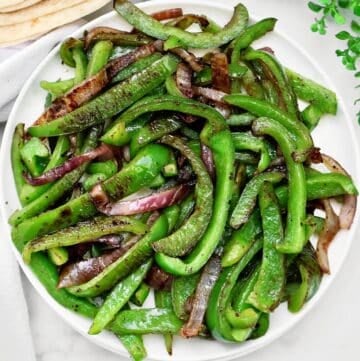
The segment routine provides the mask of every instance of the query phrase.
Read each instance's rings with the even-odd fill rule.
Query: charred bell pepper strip
[[[172,305],[172,301],[171,292],[166,290],[155,290],[154,293],[155,302],[155,306],[160,309],[167,309],[171,310],[173,309]],[[169,355],[172,355],[172,353],[173,335],[171,333],[167,333],[163,335],[166,349]]]
[[[130,123],[135,119],[145,113],[157,111],[176,111],[182,113],[198,116],[207,119],[210,127],[205,127],[201,134],[202,140],[206,145],[209,145],[209,137],[212,131],[214,133],[227,129],[227,126],[225,120],[221,114],[212,108],[206,105],[191,99],[168,95],[158,96],[147,97],[139,101],[121,115],[108,131],[103,136],[101,140],[106,143],[110,144],[117,145],[118,128]]]
[[[160,59],[161,59],[162,55],[159,53],[155,53],[143,58],[142,58],[138,60],[134,63],[119,71],[116,76],[112,79],[112,83],[116,83],[124,80],[130,77],[135,74],[139,73],[150,66],[152,64]]]
[[[144,279],[152,264],[152,260],[149,260],[141,266],[135,271],[126,278],[119,282],[108,295],[103,303],[99,309],[88,332],[91,335],[98,334],[114,319],[116,315],[124,306],[129,300],[131,296],[136,290],[142,281]]]
[[[222,257],[222,266],[227,267],[231,266],[238,262],[251,247],[255,242],[257,237],[261,234],[262,230],[259,210],[255,209],[251,215],[248,220],[241,228],[232,233],[230,240],[225,244],[224,253]]]
[[[203,235],[209,223],[212,214],[213,196],[213,188],[211,180],[207,171],[203,163],[180,138],[168,135],[162,138],[161,142],[177,149],[182,155],[188,159],[197,178],[195,189],[195,201],[196,203],[195,210],[192,214],[181,227],[170,235],[152,244],[153,249],[158,253],[162,253],[169,256],[176,257],[185,255],[195,246],[197,242]]]
[[[188,276],[182,276],[174,278],[171,287],[172,303],[173,309],[178,318],[184,321],[188,320],[190,312],[189,302],[194,294],[198,283],[200,278],[200,273],[196,273]]]
[[[216,48],[227,43],[237,37],[246,26],[248,22],[248,13],[246,9],[242,4],[238,4],[235,8],[233,16],[229,23],[223,27],[220,31],[215,34],[207,33],[191,33],[178,28],[166,25],[161,23],[145,13],[130,2],[126,0],[116,0],[114,3],[114,8],[123,18],[137,29],[146,34],[161,40],[165,40],[171,37],[179,39],[184,46],[184,47],[195,48]]]
[[[73,56],[73,52],[75,48],[83,49],[84,47],[84,43],[82,40],[73,38],[68,38],[61,44],[60,51],[60,56],[62,61],[67,65],[71,67],[75,68],[76,64]]]
[[[155,308],[153,309],[146,309],[129,310],[121,311],[110,325],[123,334],[177,334],[182,326],[182,322],[178,319],[173,311],[168,309]]]
[[[22,161],[20,152],[24,144],[24,124],[21,123],[17,125],[14,131],[12,140],[11,149],[11,160],[13,175],[18,196],[19,196],[21,204],[23,205],[25,204],[24,200],[20,197],[22,190],[25,184],[25,179],[23,178],[23,174],[26,170],[24,163]]]
[[[151,244],[155,241],[167,235],[168,231],[168,223],[165,215],[161,215],[155,222],[147,234],[135,244],[132,248],[116,261],[106,268],[98,275],[89,281],[81,285],[72,287],[66,289],[71,293],[80,297],[94,297],[110,289],[121,279],[125,277],[140,265],[150,258],[153,253]]]
[[[346,194],[357,195],[358,192],[352,180],[348,177],[342,174],[334,173],[316,173],[318,174],[306,175],[306,186],[307,200],[309,201],[319,199],[336,197],[342,195]],[[280,208],[285,208],[287,204],[288,200],[288,187],[284,185],[276,188],[275,192],[279,202]]]
[[[258,239],[240,261],[234,266],[223,269],[218,280],[215,285],[211,294],[210,297],[206,314],[206,322],[211,333],[214,338],[221,341],[229,341],[233,342],[237,340],[233,337],[233,328],[226,318],[226,312],[231,301],[233,290],[240,274],[253,258],[262,248],[262,240]]]
[[[52,185],[43,193],[23,208],[14,212],[9,219],[9,223],[15,226],[47,210],[68,192],[72,189],[74,185],[79,179],[84,172],[87,164],[85,164],[69,173]],[[94,127],[89,133],[85,141],[82,151],[85,152],[94,148],[96,145],[101,129],[98,127]],[[34,187],[32,188],[42,188],[40,187]]]
[[[86,73],[86,77],[89,77],[95,74],[103,68],[107,63],[110,57],[113,48],[113,44],[109,41],[104,40],[96,43],[92,49]]]
[[[175,57],[167,55],[162,58],[151,65],[148,68],[126,80],[112,87],[111,89],[72,112],[54,120],[52,122],[36,126],[30,127],[28,131],[30,135],[40,137],[48,137],[79,132],[93,125],[102,123],[107,119],[115,115],[162,84],[166,77],[173,73],[176,69],[178,61]]]
[[[232,132],[232,136],[235,150],[249,150],[255,152],[260,152],[260,159],[258,165],[258,172],[262,172],[270,165],[271,159],[268,145],[264,140],[258,137],[253,137],[250,133],[242,132]]]
[[[319,288],[322,278],[322,273],[316,258],[316,254],[314,248],[309,244],[308,244],[289,267],[286,291],[288,302],[288,309],[292,312],[296,312],[300,311],[304,304],[312,298]]]
[[[169,117],[157,119],[152,121],[144,126],[131,138],[130,147],[130,152],[131,156],[136,155],[139,150],[146,145],[159,139],[167,134],[172,133],[181,128],[181,122],[175,117]]]
[[[289,69],[286,69],[286,74],[290,81],[296,95],[301,99],[313,105],[317,108],[324,114],[324,113],[335,115],[337,111],[337,101],[336,96],[334,92],[309,79],[308,79],[297,73]]]
[[[142,188],[148,186],[160,173],[164,166],[169,163],[170,155],[170,151],[163,146],[156,144],[150,144],[141,150],[133,160],[112,177],[101,183],[103,190],[112,198],[119,199],[137,191]],[[24,244],[33,239],[38,237],[67,227],[79,222],[86,220],[96,214],[97,210],[89,193],[87,193],[70,201],[59,207],[41,214],[36,217],[28,219],[12,229],[12,237],[15,244]]]
[[[303,165],[294,161],[292,155],[296,148],[295,142],[292,140],[291,135],[287,129],[275,120],[268,118],[258,118],[253,124],[252,128],[254,133],[260,135],[269,135],[278,143],[284,156],[288,174],[288,183],[289,191],[287,211],[287,219],[285,231],[285,235],[282,241],[278,242],[276,246],[278,250],[284,253],[300,253],[305,242],[305,233],[304,224],[306,213],[306,204],[307,200],[306,189],[306,179]]]
[[[119,216],[109,217],[100,216],[92,219],[91,221],[79,223],[76,225],[46,236],[38,238],[26,244],[23,253],[23,257],[25,262],[29,263],[32,253],[59,247],[65,247],[73,245],[92,241],[103,236],[111,234],[117,234],[123,232],[129,232],[140,235],[146,233],[147,229],[146,225],[132,217]]]
[[[160,253],[156,254],[155,258],[159,265],[167,272],[177,275],[187,275],[195,273],[203,267],[209,259],[220,241],[226,225],[232,195],[233,185],[234,151],[230,133],[227,130],[216,133],[211,137],[209,146],[213,152],[216,171],[216,183],[214,195],[214,200],[213,213],[209,225],[204,234],[190,254],[184,259],[169,257]]]
[[[51,155],[49,162],[44,170],[46,172],[51,169],[58,166],[64,162],[67,158],[67,153],[70,148],[70,144],[68,136],[62,136],[58,138],[56,145],[52,154]],[[47,190],[51,188],[51,184],[48,184],[40,186],[32,186],[28,184],[25,184],[22,189],[19,197],[20,197],[22,204],[26,205],[30,203],[36,199],[40,196]]]
[[[298,161],[303,161],[307,158],[309,151],[313,148],[313,143],[309,131],[304,124],[288,116],[287,114],[280,110],[275,106],[265,101],[247,96],[237,94],[225,96],[223,99],[230,104],[237,106],[259,117],[268,117],[273,119],[284,127],[290,133],[291,137],[295,143],[294,158]]]
[[[253,290],[249,296],[248,302],[257,309],[263,312],[270,312],[276,308],[281,301],[286,279],[285,270],[285,256],[276,250],[276,245],[282,242],[284,236],[280,209],[277,203],[272,184],[265,182],[262,187],[259,194],[259,205],[262,219],[263,237],[263,253],[259,276]]]
[[[282,109],[294,119],[297,120],[299,116],[299,113],[297,105],[297,101],[284,69],[274,56],[267,52],[259,50],[248,49],[243,56],[244,60],[252,62],[259,62],[266,77],[276,89],[279,99],[279,105],[281,109]]]
[[[230,46],[229,46],[232,51],[231,60],[231,64],[238,64],[240,60],[240,56],[241,50],[248,48],[252,42],[262,37],[267,33],[273,30],[278,19],[272,18],[267,18],[245,28],[239,36],[231,42]]]
[[[264,182],[278,183],[285,178],[285,174],[280,172],[270,172],[266,173],[262,173],[252,178],[246,185],[240,197],[236,206],[231,215],[230,222],[231,227],[237,229],[243,224],[247,222],[256,204],[257,197],[262,186]]]

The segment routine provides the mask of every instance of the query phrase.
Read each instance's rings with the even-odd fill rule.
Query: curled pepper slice
[[[185,47],[200,48],[215,48],[225,44],[237,37],[247,25],[248,21],[248,14],[247,10],[242,4],[238,4],[235,8],[233,16],[227,25],[225,25],[223,29],[214,34],[206,32],[202,33],[190,33],[179,28],[163,24],[146,14],[129,1],[125,0],[116,0],[114,3],[115,10],[129,23],[142,32],[157,39],[166,40],[171,37],[172,39],[177,40]]]
[[[267,134],[276,140],[280,147],[284,156],[287,168],[289,181],[288,185],[289,189],[287,220],[285,232],[285,237],[276,246],[278,250],[284,253],[300,253],[305,242],[305,231],[304,224],[306,213],[306,179],[303,165],[294,161],[292,155],[296,148],[295,142],[292,139],[291,135],[287,129],[275,120],[267,118],[258,118],[253,124],[252,128],[255,134],[263,135]]]

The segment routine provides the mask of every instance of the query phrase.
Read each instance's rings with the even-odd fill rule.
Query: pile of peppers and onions
[[[250,25],[248,12],[242,4],[237,5],[229,22],[224,27],[203,15],[185,14],[179,7],[147,15],[129,1],[116,0],[113,8],[135,28],[129,32],[107,27],[90,28],[81,39],[67,38],[61,45],[60,56],[64,65],[75,69],[73,78],[40,82],[47,93],[44,112],[27,128],[21,123],[15,127],[11,152],[14,180],[22,208],[14,212],[9,219],[14,244],[52,297],[63,306],[91,319],[89,334],[97,334],[105,330],[112,331],[136,361],[146,358],[143,336],[150,333],[162,334],[167,353],[175,352],[173,336],[211,338],[221,342],[241,342],[263,336],[271,325],[269,315],[284,301],[291,312],[299,312],[317,291],[324,273],[331,273],[327,251],[338,230],[350,227],[356,210],[357,189],[348,173],[332,157],[323,155],[313,142],[311,133],[324,114],[336,115],[337,103],[334,92],[281,65],[270,46],[258,49],[255,41],[273,30],[277,20],[271,17]],[[343,207],[339,215],[332,209],[335,200]],[[202,57],[196,57],[196,49],[208,49]],[[200,27],[198,33],[187,31],[191,25]],[[308,104],[300,109],[299,100]],[[151,289],[155,296],[155,304],[151,299]]]

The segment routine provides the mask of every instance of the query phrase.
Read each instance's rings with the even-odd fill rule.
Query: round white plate
[[[331,276],[325,276],[318,292],[299,314],[294,315],[289,313],[284,304],[271,315],[271,324],[268,333],[260,339],[239,344],[225,344],[214,341],[197,339],[185,340],[176,337],[174,344],[174,353],[171,358],[166,353],[162,338],[157,336],[146,336],[145,341],[150,360],[194,361],[217,360],[217,361],[234,359],[258,349],[271,342],[297,323],[315,304],[325,293],[344,261],[358,224],[358,213],[351,231],[341,231],[330,249]],[[334,89],[339,97],[339,109],[337,117],[325,117],[313,134],[315,143],[322,151],[331,155],[341,162],[354,178],[357,185],[359,178],[359,155],[352,121],[344,109],[340,91],[336,90],[314,61],[293,41],[275,32],[257,42],[256,46],[271,46],[282,63],[295,70]],[[6,220],[20,205],[17,197],[11,170],[10,155],[11,140],[15,125],[20,122],[30,125],[42,111],[46,93],[39,87],[39,80],[53,80],[70,77],[72,70],[62,65],[58,53],[60,47],[56,47],[37,68],[22,89],[9,118],[3,139],[0,160],[1,171],[0,188],[0,203],[2,215]],[[109,350],[125,356],[128,354],[114,335],[106,332],[96,336],[87,336],[90,321],[62,307],[51,298],[41,284],[24,263],[15,248],[13,247],[17,260],[30,281],[39,293],[57,313],[75,329],[93,342]],[[169,7],[181,7],[187,12],[207,15],[220,24],[225,24],[231,16],[233,9],[229,6],[198,0],[179,0],[171,1],[157,0],[139,4],[141,8],[150,13]],[[101,25],[118,27],[126,30],[130,28],[114,11],[93,21],[74,33],[75,37],[81,36],[84,30]],[[10,243],[10,226],[2,235]],[[256,20],[256,14],[251,14],[252,18]]]

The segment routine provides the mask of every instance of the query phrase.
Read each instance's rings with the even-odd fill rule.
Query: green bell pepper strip
[[[231,42],[230,46],[229,46],[232,50],[231,60],[231,64],[238,64],[240,60],[240,54],[241,50],[248,48],[252,42],[262,37],[267,33],[273,30],[278,19],[272,18],[267,18],[245,28],[239,36]]]
[[[36,216],[50,208],[54,204],[62,197],[73,188],[74,184],[80,179],[86,168],[87,164],[84,164],[75,169],[53,184],[43,193],[38,195],[38,197],[21,209],[14,212],[10,217],[9,222],[11,225],[16,226],[30,218]],[[99,127],[95,127],[90,130],[82,148],[82,154],[96,147],[99,134],[101,130]],[[33,187],[42,189],[40,188],[43,186]],[[54,155],[54,162],[55,160],[55,153]]]
[[[306,187],[307,199],[308,201],[325,198],[330,198],[346,194],[358,195],[358,192],[351,178],[345,175],[337,173],[316,173],[318,174],[306,175]],[[288,200],[288,187],[284,185],[278,187],[275,191],[281,208],[285,208],[287,204]]]
[[[198,240],[202,237],[208,226],[212,214],[213,196],[213,187],[212,182],[205,166],[201,160],[195,154],[181,139],[173,136],[164,136],[161,140],[161,142],[177,149],[182,155],[188,159],[197,178],[194,192],[196,205],[195,210],[192,214],[183,224],[180,228],[168,236],[152,244],[153,249],[158,253],[162,253],[169,256],[176,257],[185,255],[195,246]]]
[[[236,206],[231,215],[229,223],[233,228],[237,229],[243,224],[247,222],[252,212],[256,205],[257,197],[262,186],[264,182],[268,182],[277,183],[284,179],[285,174],[280,172],[269,172],[267,173],[262,173],[256,176],[249,181],[246,185],[240,197]]]
[[[284,239],[276,244],[276,248],[283,253],[298,253],[302,250],[305,240],[305,235],[304,224],[306,213],[307,194],[305,173],[303,165],[294,161],[292,155],[296,148],[295,143],[292,139],[291,135],[287,129],[275,120],[268,118],[258,118],[253,124],[252,129],[255,134],[272,136],[279,145],[283,154],[287,168],[288,174],[288,186],[289,191],[287,211],[287,218]]]
[[[178,62],[177,58],[170,55],[166,55],[141,72],[122,82],[114,86],[101,95],[90,101],[72,112],[43,125],[33,126],[28,129],[29,135],[41,137],[54,136],[79,132],[93,125],[103,123],[107,119],[115,115],[162,84],[166,77],[173,73],[176,69]]]
[[[162,118],[154,120],[149,123],[145,125],[131,138],[130,147],[130,153],[132,157],[137,154],[137,153],[141,148],[150,143],[160,139],[164,135],[174,132],[180,128],[182,124],[178,121],[176,117],[170,117]]]
[[[171,26],[173,26],[181,29],[184,30],[188,29],[191,25],[196,24],[198,24],[202,31],[212,33],[216,33],[220,31],[221,27],[212,20],[207,17],[203,15],[199,16],[191,14],[186,14],[178,18],[176,18],[167,22],[166,25]]]
[[[172,232],[175,228],[179,218],[180,212],[180,206],[176,204],[173,205],[164,209],[163,213],[166,215],[168,221],[169,233]]]
[[[216,180],[213,211],[208,227],[204,234],[190,254],[184,259],[170,257],[160,253],[155,254],[156,261],[167,272],[177,275],[187,275],[198,272],[209,259],[220,241],[226,225],[233,188],[234,152],[230,132],[226,130],[215,134],[210,139],[210,147],[213,152],[214,160],[216,171]]]
[[[67,249],[61,247],[57,247],[48,250],[48,254],[50,259],[56,266],[60,266],[63,265],[68,262],[69,258],[69,254],[67,250]]]
[[[204,69],[199,72],[194,74],[194,84],[200,86],[207,86],[211,85],[212,81],[212,69],[209,67],[204,67]],[[228,69],[230,78],[235,79],[239,79],[243,77],[247,71],[248,68],[242,65],[238,64],[229,64]]]
[[[228,267],[233,265],[239,261],[242,258],[255,242],[258,236],[261,234],[262,230],[259,210],[255,209],[251,215],[246,223],[239,229],[234,232],[231,236],[230,240],[225,244],[224,251],[221,262],[223,267]]]
[[[174,312],[168,309],[155,308],[153,309],[141,309],[121,311],[112,323],[110,327],[115,327],[121,334],[167,334],[165,333],[173,334],[177,334],[182,326],[182,322],[177,318]]]
[[[255,98],[260,99],[265,99],[265,93],[263,88],[258,78],[254,73],[253,69],[248,65],[243,62],[238,63],[247,70],[240,79],[233,79],[231,86],[231,94],[237,93],[241,93],[242,87],[248,95]]]
[[[282,241],[284,236],[280,209],[277,203],[272,184],[265,182],[262,187],[259,194],[259,204],[262,221],[263,235],[263,253],[259,276],[253,290],[249,296],[248,301],[251,304],[257,309],[263,312],[269,312],[275,309],[281,301],[282,294],[284,289],[286,277],[285,266],[285,256],[276,250],[276,245]]]
[[[83,81],[86,77],[86,71],[88,63],[88,60],[84,50],[83,49],[79,47],[75,47],[72,52],[74,61],[75,63],[75,69],[74,80],[75,84],[77,84]]]
[[[330,114],[335,115],[337,111],[337,103],[336,94],[332,91],[309,79],[289,69],[286,69],[286,74],[290,81],[295,93],[297,97],[313,105],[320,110],[323,114],[327,113]]]
[[[282,109],[294,119],[297,120],[299,115],[299,111],[297,105],[297,100],[294,93],[292,88],[287,78],[285,71],[279,62],[275,58],[274,56],[267,52],[259,50],[254,50],[249,48],[243,56],[244,60],[252,62],[260,62],[260,64],[265,76],[275,87],[279,97],[279,105],[281,109]]]
[[[112,79],[112,83],[116,83],[124,80],[142,71],[147,68],[162,57],[161,53],[155,53],[140,59],[128,66],[118,72],[116,76]]]
[[[130,334],[122,335],[117,335],[117,336],[121,342],[128,352],[132,360],[137,361],[142,361],[147,357],[147,353],[144,345],[142,336],[140,335],[134,335]]]
[[[130,301],[132,303],[139,307],[140,307],[143,305],[147,298],[150,292],[150,288],[146,283],[142,282],[133,295],[131,296]]]
[[[323,112],[318,108],[312,104],[309,104],[301,113],[301,117],[304,123],[308,128],[311,131],[317,126],[323,114]]]
[[[191,33],[175,27],[169,26],[158,21],[146,14],[129,1],[125,0],[116,0],[114,3],[115,10],[129,23],[142,32],[158,39],[165,40],[169,38],[170,36],[179,39],[185,47],[200,48],[216,48],[227,43],[237,37],[246,26],[248,22],[248,14],[247,10],[242,4],[238,4],[235,8],[232,18],[220,31],[215,34],[205,32],[201,33]]]
[[[49,150],[45,144],[38,138],[32,138],[24,144],[20,151],[21,158],[27,169],[32,176],[36,177],[42,174],[48,163],[50,157]]]
[[[107,176],[108,178],[112,176],[117,173],[118,169],[117,161],[113,160],[107,160],[109,161],[97,162],[93,162],[87,167],[86,171],[90,174],[97,174],[101,173]]]
[[[96,74],[98,72],[106,65],[109,59],[112,52],[113,46],[113,45],[110,41],[106,40],[102,40],[97,42],[92,49],[89,61],[86,72],[86,77],[89,77]]]
[[[311,244],[307,244],[302,251],[291,265],[289,271],[290,275],[293,271],[292,268],[297,268],[296,277],[301,279],[293,279],[288,277],[286,288],[286,292],[288,301],[288,309],[293,313],[300,311],[306,302],[310,300],[316,293],[320,285],[322,278],[322,273],[317,261],[315,252]]]
[[[171,310],[173,309],[172,305],[172,301],[171,292],[164,290],[155,290],[154,294],[155,298],[155,307],[162,309],[167,309]],[[172,355],[172,351],[173,335],[170,333],[168,333],[163,335],[166,349],[169,355]]]
[[[63,62],[67,65],[74,68],[76,67],[76,63],[73,56],[73,50],[77,48],[82,49],[84,49],[84,43],[82,40],[73,38],[68,38],[61,44],[60,51],[60,55],[62,62]]]
[[[252,114],[245,112],[246,113],[238,114],[234,114],[227,118],[226,121],[229,126],[250,126],[252,123],[257,117]]]
[[[98,216],[87,222],[82,222],[74,226],[64,229],[52,234],[38,238],[26,244],[23,253],[24,261],[28,263],[30,261],[32,253],[46,250],[57,247],[65,247],[77,244],[89,242],[106,235],[124,232],[129,232],[140,235],[144,234],[149,228],[143,223],[133,218],[122,216],[107,217],[103,216]]]
[[[144,279],[152,264],[152,260],[149,260],[146,262],[135,271],[126,278],[119,282],[106,297],[105,301],[99,309],[88,332],[91,335],[98,334],[114,319],[116,315],[123,307],[129,300],[131,296],[136,290],[142,281]]]
[[[25,184],[25,180],[23,176],[24,172],[26,171],[26,167],[22,161],[20,152],[24,144],[24,124],[20,123],[16,127],[14,131],[11,146],[11,161],[13,176],[18,196],[19,196],[21,204],[24,205],[23,201],[20,197],[21,192]]]
[[[254,136],[248,133],[242,132],[232,132],[232,136],[234,145],[236,151],[239,150],[249,150],[255,152],[260,152],[261,156],[260,155],[260,160],[258,166],[258,172],[262,172],[270,165],[271,159],[269,149],[267,143],[262,139],[258,137],[254,137]]]
[[[163,168],[169,161],[171,153],[169,149],[157,144],[150,144],[141,150],[133,160],[112,177],[101,183],[102,188],[111,198],[118,199],[133,193],[142,188],[150,185]],[[47,234],[72,225],[85,220],[96,214],[97,210],[88,192],[54,209],[41,214],[33,218],[27,219],[12,229],[12,238],[15,243],[23,244],[42,235]]]
[[[218,132],[227,128],[226,122],[222,115],[212,108],[204,104],[198,102],[194,100],[185,98],[168,95],[162,96],[153,96],[147,97],[137,102],[120,116],[113,124],[110,129],[105,132],[101,139],[104,142],[110,144],[116,144],[118,129],[122,127],[130,123],[135,119],[145,113],[159,111],[176,111],[201,117],[207,119],[211,127],[211,132]],[[208,139],[203,139],[201,140],[208,146]],[[205,138],[208,134],[201,132],[205,134]]]
[[[80,297],[94,297],[110,289],[120,280],[126,276],[152,256],[153,252],[151,245],[153,242],[167,235],[168,231],[168,223],[165,215],[161,215],[155,222],[147,234],[141,239],[127,252],[117,260],[106,268],[98,275],[89,281],[81,285],[66,289],[71,293]]]
[[[45,81],[45,80],[40,81],[40,87],[45,90],[49,92],[53,97],[54,98],[60,97],[61,96],[68,92],[71,88],[73,88],[75,84],[75,80],[74,78],[70,78],[70,79],[59,80],[54,82]]]
[[[309,131],[304,124],[290,117],[275,106],[265,101],[242,95],[235,94],[233,95],[228,95],[223,98],[227,103],[237,106],[259,117],[268,117],[273,119],[282,125],[290,134],[296,145],[294,157],[296,161],[303,161],[306,159],[309,152],[313,146],[313,143]]]
[[[171,286],[172,306],[174,311],[178,318],[184,321],[187,321],[189,317],[189,313],[187,307],[187,303],[189,299],[195,292],[198,283],[200,278],[200,273],[196,273],[188,276],[184,276],[176,277],[173,281]]]
[[[70,142],[68,136],[62,136],[58,138],[56,145],[52,154],[51,154],[49,162],[43,172],[45,172],[53,168],[58,166],[64,162],[67,158],[67,153],[70,148]],[[39,186],[32,186],[29,184],[25,184],[21,190],[20,196],[21,204],[26,205],[30,203],[36,199],[53,185],[50,183]]]
[[[270,324],[270,317],[268,313],[261,313],[259,319],[258,323],[255,328],[252,332],[250,336],[250,339],[256,339],[261,337],[265,335],[269,328]]]
[[[173,96],[181,97],[185,98],[186,97],[181,91],[178,87],[176,82],[173,76],[168,76],[165,82],[165,86],[168,93],[169,94]]]
[[[194,194],[192,193],[186,197],[180,204],[180,211],[175,227],[175,229],[177,229],[189,218],[193,211],[195,206]]]
[[[206,322],[211,333],[214,338],[221,341],[228,341],[235,342],[239,335],[237,335],[235,340],[233,332],[234,330],[231,325],[227,320],[226,316],[226,312],[230,304],[233,290],[240,274],[253,258],[262,248],[262,240],[258,239],[240,261],[234,266],[223,269],[214,287],[210,296],[206,313]],[[242,334],[246,339],[246,334]]]

